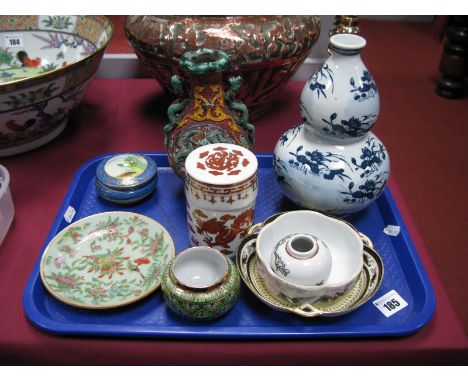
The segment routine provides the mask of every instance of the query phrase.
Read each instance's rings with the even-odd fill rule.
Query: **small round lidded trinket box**
[[[186,159],[185,166],[186,171],[185,188],[187,203],[187,218],[191,246],[208,246],[216,249],[225,255],[234,255],[240,242],[252,225],[254,211],[258,188],[258,180],[257,176],[258,164],[257,158],[250,150],[234,144],[219,143],[200,147],[191,152]]]
[[[98,166],[96,172],[96,191],[103,199],[120,204],[127,204],[134,203],[143,199],[148,196],[155,190],[157,183],[157,166],[154,160],[148,156],[143,154],[129,153],[122,153],[103,160]]]

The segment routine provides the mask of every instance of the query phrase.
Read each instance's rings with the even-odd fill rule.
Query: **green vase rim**
[[[205,74],[218,72],[222,72],[228,69],[231,63],[231,61],[227,53],[219,50],[204,48],[194,51],[190,51],[185,53],[180,57],[179,61],[181,69],[191,74]]]

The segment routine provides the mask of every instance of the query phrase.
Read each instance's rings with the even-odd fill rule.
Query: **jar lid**
[[[212,185],[230,185],[242,182],[250,178],[257,173],[258,166],[258,162],[254,153],[244,147],[232,144],[222,143],[216,143],[202,146],[194,150],[187,156],[185,164],[186,176],[200,182]]]
[[[122,153],[103,160],[98,166],[96,172],[97,180],[106,186],[113,189],[121,189],[138,188],[144,186],[156,177],[157,173],[157,166],[154,160],[147,155],[132,153]]]

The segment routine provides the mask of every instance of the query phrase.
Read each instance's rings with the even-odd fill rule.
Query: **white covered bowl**
[[[271,291],[276,294],[282,294],[290,298],[301,299],[311,302],[321,299],[335,298],[352,288],[358,279],[363,266],[363,243],[357,231],[346,223],[338,219],[332,218],[315,211],[299,210],[285,213],[261,229],[256,240],[257,264],[260,276],[264,279]],[[279,242],[285,238],[295,234],[312,235],[317,238],[327,246],[331,256],[331,269],[328,277],[322,285],[301,285],[283,278],[274,272],[271,266],[272,257]]]

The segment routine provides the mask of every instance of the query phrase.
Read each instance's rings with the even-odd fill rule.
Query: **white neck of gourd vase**
[[[330,57],[329,57],[327,61],[329,64],[333,64],[333,66],[337,66],[346,64],[347,65],[364,65],[360,54],[348,55],[342,54],[336,51],[332,51],[332,53]]]

